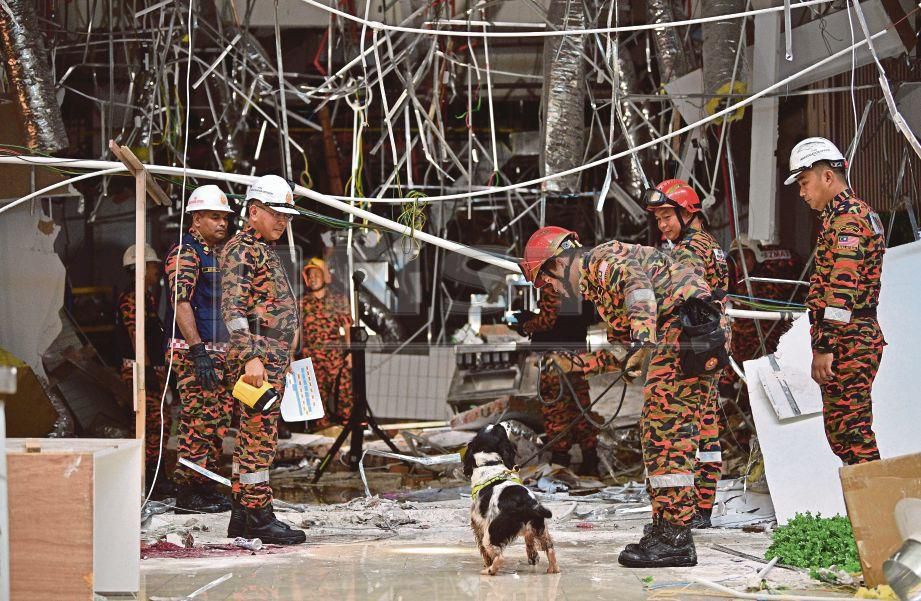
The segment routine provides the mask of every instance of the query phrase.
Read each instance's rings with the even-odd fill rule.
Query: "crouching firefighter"
[[[710,301],[710,291],[698,270],[652,248],[612,241],[587,252],[581,248],[576,233],[557,227],[545,227],[534,233],[528,241],[521,267],[525,277],[537,287],[550,286],[566,297],[582,297],[592,302],[608,327],[616,328],[625,321],[630,327],[630,350],[621,364],[609,354],[587,355],[576,362],[562,355],[556,359],[564,370],[578,369],[587,374],[619,369],[629,381],[639,376],[650,357],[640,425],[647,486],[653,508],[653,520],[638,544],[630,544],[620,553],[619,562],[628,567],[667,567],[696,565],[697,557],[690,526],[696,508],[695,463],[699,433],[699,408],[705,392],[700,376],[717,372],[726,364],[725,335],[720,323],[721,310]]]
[[[645,198],[646,210],[653,214],[663,237],[674,245],[672,256],[676,260],[698,265],[711,292],[711,298],[718,303],[724,314],[729,281],[726,257],[716,240],[705,228],[705,218],[699,196],[687,182],[677,179],[670,179],[662,182],[654,189],[646,191]],[[722,473],[722,460],[718,416],[719,406],[718,373],[700,377],[702,389],[699,411],[700,419],[696,477],[697,499],[697,511],[691,523],[692,528],[711,528],[711,516],[716,494],[716,489]],[[730,331],[728,320],[724,315],[722,323],[728,337]]]
[[[187,201],[185,211],[192,223],[180,242],[171,249],[166,260],[165,268],[169,289],[170,310],[167,323],[171,325],[175,314],[175,329],[166,352],[166,365],[172,364],[180,399],[177,456],[212,472],[217,472],[220,465],[223,438],[229,428],[233,407],[232,400],[224,381],[228,334],[220,312],[221,280],[216,248],[227,237],[228,217],[232,212],[225,194],[216,185],[205,185],[194,190]],[[214,486],[207,477],[181,464],[176,467],[174,478],[177,488],[176,513],[215,513],[231,510],[230,499],[214,490]]]
[[[246,191],[246,225],[229,240],[222,253],[222,315],[230,335],[227,364],[230,382],[234,382],[234,395],[241,403],[242,409],[233,460],[233,506],[228,527],[228,537],[260,538],[263,542],[273,544],[298,544],[306,541],[306,534],[277,519],[273,510],[273,492],[269,482],[269,471],[275,458],[280,402],[284,392],[285,376],[297,344],[299,320],[296,296],[273,243],[283,236],[292,217],[297,214],[290,185],[278,175],[266,175],[257,179]]]

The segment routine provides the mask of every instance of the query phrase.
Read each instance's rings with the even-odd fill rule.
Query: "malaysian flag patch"
[[[837,248],[857,248],[859,245],[859,239],[857,236],[849,235],[839,235],[837,239]]]

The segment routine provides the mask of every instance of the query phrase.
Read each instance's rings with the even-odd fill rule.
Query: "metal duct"
[[[690,64],[680,37],[682,29],[672,27],[652,30],[655,47],[661,85],[667,83],[689,72]],[[673,6],[673,0],[647,0],[647,18],[650,23],[656,23],[671,22],[676,20],[676,14],[682,14],[680,7],[676,10]],[[702,4],[708,5],[709,1]],[[676,2],[675,6],[680,6]]]
[[[543,57],[543,135],[541,151],[541,175],[551,175],[581,165],[585,146],[584,106],[585,102],[585,63],[582,56],[584,36],[558,36],[545,38]],[[580,29],[585,27],[586,18],[582,0],[550,0],[547,19],[550,28],[557,30]],[[544,185],[547,192],[561,194],[571,194],[580,191],[580,173],[548,181]]]
[[[30,149],[52,153],[65,149],[69,144],[60,109],[56,98],[53,78],[39,29],[34,0],[5,0],[6,10],[0,8],[0,34],[7,75],[16,102],[22,115],[27,144]]]
[[[639,127],[644,121],[643,117],[626,98],[628,94],[636,92],[639,88],[635,66],[632,57],[627,48],[621,45],[620,51],[616,55],[616,62],[613,55],[611,69],[614,74],[617,90],[625,134],[628,138],[624,143],[624,148],[633,148],[649,140],[649,130],[645,127]],[[645,187],[639,165],[628,155],[616,162],[619,184],[637,202],[641,201]],[[636,158],[641,161],[645,153],[641,151]]]
[[[705,94],[719,95],[707,101],[706,108],[708,114],[712,114],[723,108],[727,94],[745,94],[747,90],[747,77],[744,56],[737,57],[740,47],[739,41],[744,23],[744,19],[730,19],[723,21],[705,22],[702,27],[703,35],[703,73]],[[709,0],[702,3],[703,17],[709,17],[741,12],[745,10],[745,2],[741,0]],[[744,108],[734,112],[726,119],[733,120],[740,119],[744,114]]]

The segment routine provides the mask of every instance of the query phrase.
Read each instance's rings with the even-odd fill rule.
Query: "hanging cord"
[[[410,229],[409,236],[404,234],[401,239],[402,249],[405,254],[418,255],[421,250],[422,243],[415,235],[416,231],[423,231],[427,220],[424,201],[420,201],[425,198],[425,194],[419,191],[413,190],[408,193],[406,197],[409,201],[402,204],[402,211],[396,221],[402,225]]]

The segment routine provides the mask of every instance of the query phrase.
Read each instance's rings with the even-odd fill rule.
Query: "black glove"
[[[531,319],[536,316],[533,312],[519,311],[514,313],[516,319],[516,323],[511,326],[519,335],[524,336],[529,336],[527,333],[523,331],[523,326]]]
[[[212,390],[218,387],[220,382],[214,368],[213,362],[205,348],[204,342],[189,346],[188,358],[194,363],[194,371],[196,379],[203,389],[208,390]]]

